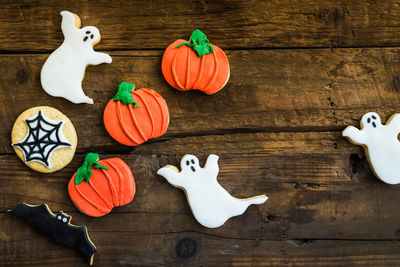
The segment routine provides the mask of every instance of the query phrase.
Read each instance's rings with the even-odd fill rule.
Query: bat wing
[[[63,236],[62,244],[75,249],[82,255],[84,256],[87,261],[91,265],[93,262],[93,258],[96,248],[90,238],[88,234],[86,226],[76,226],[69,223],[66,226]]]
[[[38,231],[43,234],[49,234],[49,227],[52,223],[54,216],[49,210],[48,206],[45,204],[38,205],[36,206],[23,203],[19,203],[15,209],[9,211],[10,213],[23,218],[30,226]]]
[[[96,249],[88,235],[87,228],[83,226],[76,226],[69,223],[63,223],[56,219],[56,215],[54,215],[46,204],[42,204],[37,206],[21,203],[15,208],[9,211],[10,213],[23,218],[31,227],[41,233],[49,236],[57,243],[75,249],[82,254],[90,265],[93,263],[93,257]]]

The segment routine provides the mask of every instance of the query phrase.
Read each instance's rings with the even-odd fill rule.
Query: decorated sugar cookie
[[[169,85],[176,89],[183,91],[192,90],[199,90],[207,94],[214,94],[223,88],[226,84],[230,75],[229,62],[224,52],[218,47],[210,43],[205,34],[199,30],[195,30],[191,36],[190,41],[186,41],[181,39],[177,40],[168,46],[164,53],[162,61],[162,72]]]
[[[382,124],[379,115],[374,112],[369,112],[362,117],[360,130],[352,126],[348,126],[343,132],[343,136],[347,138],[352,143],[363,146],[367,157],[373,171],[379,179],[388,184],[396,184],[400,183],[400,143],[398,137],[400,130],[400,114],[394,114],[388,119],[385,125]]]
[[[167,104],[163,97],[153,90],[143,88],[138,90],[134,90],[135,85],[130,83],[122,82],[119,86],[118,91],[114,98],[109,101],[104,111],[104,125],[111,137],[120,143],[129,146],[136,146],[152,138],[156,138],[162,136],[167,130],[169,122],[169,112]]]
[[[133,175],[129,167],[124,161],[119,158],[111,158],[99,161],[99,155],[95,153],[88,153],[82,165],[72,177],[68,185],[68,191],[72,201],[81,212],[93,217],[98,217],[103,216],[111,212],[114,207],[122,206],[129,203],[133,200],[135,193],[135,183]]]
[[[262,204],[269,198],[265,195],[261,195],[245,199],[239,199],[232,196],[218,183],[217,178],[219,167],[217,162],[219,157],[216,155],[210,154],[204,168],[200,167],[197,157],[190,155],[185,155],[181,160],[181,172],[174,166],[168,165],[158,170],[157,174],[163,176],[172,185],[185,191],[189,204],[196,220],[205,227],[212,228],[216,228],[222,226],[229,218],[243,214],[250,205],[255,204]]]
[[[61,112],[54,108],[46,106],[39,106],[24,111],[16,120],[12,129],[11,137],[14,150],[18,156],[27,166],[36,171],[46,173],[54,172],[63,168],[72,160],[76,149],[77,141],[77,136],[74,127],[69,119]]]
[[[61,27],[64,35],[64,41],[61,46],[54,51],[47,59],[42,68],[41,73],[41,83],[43,88],[49,95],[57,97],[62,97],[74,103],[84,103],[93,104],[93,100],[85,95],[82,88],[82,83],[84,76],[85,70],[88,65],[96,65],[104,63],[112,63],[111,57],[107,54],[94,51],[93,47],[100,41],[100,34],[98,29],[93,26],[89,26],[82,28],[80,19],[77,15],[67,11],[61,11],[62,21]]]
[[[74,249],[81,254],[90,265],[92,265],[94,255],[96,248],[92,241],[90,239],[86,226],[77,226],[71,224],[71,216],[60,211],[56,215],[51,211],[47,204],[33,205],[22,203],[12,210],[8,211],[10,213],[23,218],[29,225],[40,233],[50,237],[58,244]]]

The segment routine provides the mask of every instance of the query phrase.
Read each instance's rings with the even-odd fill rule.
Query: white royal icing
[[[62,23],[61,27],[64,35],[64,41],[61,46],[54,51],[48,58],[44,64],[41,73],[41,81],[43,89],[50,95],[65,98],[74,103],[86,103],[93,104],[93,100],[85,95],[82,88],[82,82],[87,65],[97,65],[103,63],[111,63],[112,59],[108,54],[97,52],[93,50],[93,45],[100,40],[100,34],[98,29],[93,26],[89,26],[82,28],[76,28],[76,15],[67,11],[61,11]]]
[[[182,189],[186,192],[187,198],[194,216],[199,223],[208,228],[214,228],[222,226],[229,218],[243,214],[248,207],[253,204],[262,204],[269,198],[265,195],[261,195],[246,199],[239,199],[232,196],[218,183],[217,178],[219,167],[217,162],[219,157],[216,155],[210,154],[204,168],[200,167],[197,157],[190,155],[185,155],[181,161],[181,172],[174,166],[168,165],[158,170],[157,174],[161,175],[171,184]]]
[[[400,132],[400,114],[395,114],[391,116],[386,123],[386,125],[383,125],[378,114],[374,112],[369,112],[362,117],[360,130],[352,126],[348,126],[343,132],[343,136],[348,138],[351,142],[362,146],[366,149],[366,153],[373,171],[377,177],[387,184],[396,184],[400,183],[400,143],[398,139],[398,135]]]
[[[33,162],[31,161],[40,162],[48,168],[51,168],[51,157],[54,151],[59,148],[72,146],[70,142],[66,138],[63,133],[63,127],[65,123],[63,120],[59,121],[53,120],[47,117],[41,109],[36,114],[24,120],[27,126],[27,133],[23,140],[11,146],[18,147],[22,152],[26,163]]]

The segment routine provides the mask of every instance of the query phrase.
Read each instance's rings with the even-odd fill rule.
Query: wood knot
[[[363,168],[364,170],[364,158],[359,156],[358,154],[351,154],[349,158],[350,164],[352,168],[352,173],[354,174],[361,171]]]
[[[318,18],[325,21],[327,25],[328,24],[332,24],[336,26],[344,23],[348,14],[349,14],[348,10],[345,8],[340,9],[336,8],[332,8],[334,9],[324,9],[319,12],[317,16],[318,16]]]
[[[197,244],[195,240],[191,238],[183,238],[179,240],[176,246],[176,253],[179,258],[187,258],[192,257],[195,253],[197,248]]]
[[[22,84],[26,83],[29,79],[29,75],[28,71],[25,70],[25,69],[21,69],[17,71],[15,75],[15,79],[18,84]]]
[[[395,230],[394,235],[397,237],[395,238],[400,238],[400,227],[397,227]]]
[[[400,92],[400,76],[399,75],[395,76],[392,80],[392,86],[395,91]]]

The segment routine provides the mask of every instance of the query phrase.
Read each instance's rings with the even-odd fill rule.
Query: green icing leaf
[[[213,52],[214,48],[210,45],[206,35],[202,32],[200,30],[196,29],[196,30],[192,32],[190,40],[190,42],[184,42],[174,48],[178,48],[182,46],[182,45],[186,45],[193,48],[199,56],[200,57],[201,57],[206,54],[210,54]]]
[[[136,87],[134,86],[136,85],[125,82],[122,82],[119,86],[118,91],[117,93],[113,99],[115,101],[122,101],[122,102],[124,105],[133,104],[133,107],[138,107],[135,101],[133,99],[132,101],[133,95],[132,96],[131,91]]]
[[[76,185],[80,184],[82,181],[89,182],[90,179],[92,174],[93,173],[91,169],[91,168],[93,164],[95,169],[100,169],[100,168],[104,169],[108,169],[108,167],[99,164],[98,160],[100,156],[96,153],[88,153],[86,156],[84,161],[82,165],[78,169],[74,181]]]

